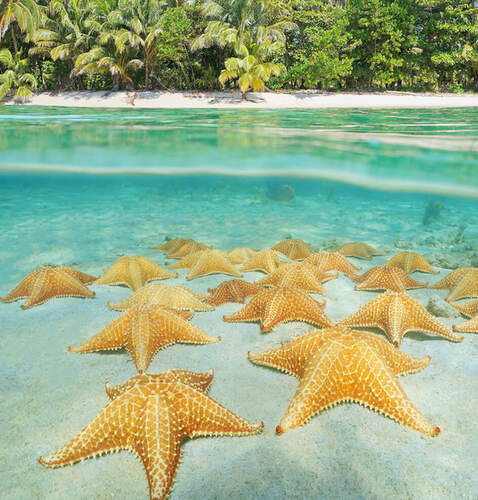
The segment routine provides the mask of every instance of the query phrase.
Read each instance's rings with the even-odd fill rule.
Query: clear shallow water
[[[173,236],[191,237],[227,251],[239,245],[265,249],[288,236],[305,239],[316,249],[328,249],[350,240],[366,241],[388,254],[368,262],[353,261],[365,268],[381,263],[402,249],[421,251],[443,275],[452,267],[478,265],[478,202],[473,194],[478,186],[476,141],[478,114],[476,110],[404,111],[112,111],[0,107],[0,295],[5,295],[24,275],[46,264],[66,264],[96,275],[122,255],[143,254],[163,266],[172,263],[150,248]],[[184,452],[171,500],[217,498],[301,499],[346,497],[375,498],[476,498],[478,491],[476,473],[478,425],[476,421],[478,336],[470,334],[459,344],[416,334],[406,336],[401,349],[416,356],[431,355],[432,361],[425,371],[400,379],[403,388],[428,419],[442,428],[440,436],[431,440],[357,405],[343,405],[320,414],[303,427],[279,437],[273,432],[297,387],[295,378],[251,365],[246,351],[260,352],[311,329],[301,322],[278,326],[270,335],[260,334],[257,324],[226,324],[221,317],[240,309],[240,304],[227,304],[212,312],[196,314],[192,322],[211,335],[221,335],[222,342],[207,346],[175,345],[157,354],[150,365],[150,374],[173,368],[216,370],[211,395],[244,417],[265,422],[264,434],[256,437],[191,440],[183,445]],[[90,337],[118,316],[105,305],[129,296],[129,289],[97,285],[95,299],[57,299],[23,312],[17,303],[0,304],[0,376],[3,382],[0,392],[1,443],[6,466],[0,469],[3,499],[147,498],[147,482],[138,460],[125,452],[57,470],[41,469],[35,459],[58,448],[86,425],[106,403],[103,382],[121,383],[136,373],[128,353],[75,355],[65,349]],[[353,291],[353,283],[342,277],[326,284],[326,312],[333,321],[344,317],[378,294]],[[222,274],[187,282],[181,270],[178,278],[167,282],[202,292],[228,278]],[[422,289],[409,292],[425,306],[431,295],[446,296],[446,292]],[[437,218],[424,225],[424,216],[430,201],[444,204]],[[276,193],[285,184],[295,192],[290,202],[281,201]],[[417,280],[434,282],[440,276],[414,275]],[[261,279],[260,273],[245,273],[245,280]],[[440,318],[449,327],[457,318]]]

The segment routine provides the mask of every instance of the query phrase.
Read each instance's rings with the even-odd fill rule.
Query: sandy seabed
[[[247,100],[242,100],[238,92],[202,92],[196,91],[170,92],[146,91],[142,92],[108,91],[67,91],[55,94],[45,92],[34,95],[27,104],[38,106],[50,106],[120,108],[128,107],[147,108],[261,108],[279,109],[298,108],[322,109],[329,108],[430,108],[465,107],[478,107],[478,94],[445,94],[392,92],[362,93],[332,93],[309,91],[285,92],[268,92],[247,94]],[[6,100],[5,104],[13,104],[13,100]]]

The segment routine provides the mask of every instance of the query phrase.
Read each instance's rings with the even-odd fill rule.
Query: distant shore
[[[433,108],[456,107],[478,107],[478,94],[449,94],[386,92],[379,93],[357,92],[330,93],[313,91],[277,92],[249,93],[246,100],[241,99],[239,92],[201,92],[193,91],[169,92],[151,91],[147,92],[119,91],[68,91],[53,95],[47,92],[39,93],[33,96],[25,105],[46,106],[107,108],[203,108],[207,109],[222,108],[257,108],[280,109],[309,108],[313,109],[328,108]],[[7,99],[1,104],[13,104],[13,99]]]

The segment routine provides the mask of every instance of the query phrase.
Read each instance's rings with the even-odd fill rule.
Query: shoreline
[[[478,94],[443,94],[398,92],[392,91],[376,93],[370,92],[351,92],[331,93],[314,91],[248,93],[248,100],[241,100],[239,92],[204,92],[192,91],[170,92],[149,91],[139,92],[117,91],[69,91],[52,95],[48,92],[37,93],[24,105],[33,106],[109,108],[208,109],[319,109],[342,108],[439,108],[478,107]],[[8,98],[0,104],[13,105],[13,98]]]

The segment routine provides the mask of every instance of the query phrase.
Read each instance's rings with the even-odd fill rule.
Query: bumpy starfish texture
[[[108,302],[108,307],[115,310],[125,310],[136,305],[149,304],[156,304],[169,309],[178,310],[207,311],[215,309],[202,301],[209,296],[198,294],[184,287],[167,285],[162,283],[154,283],[140,288],[130,296],[121,302],[115,303]]]
[[[478,268],[470,267],[463,267],[454,270],[448,274],[443,278],[437,282],[429,286],[430,289],[436,289],[447,290],[451,291],[456,286],[463,276],[471,272],[478,271]]]
[[[471,318],[478,315],[478,299],[468,301],[464,302],[455,302],[449,304],[466,317]]]
[[[6,297],[0,299],[5,302],[11,302],[23,298],[29,298],[21,306],[22,309],[27,309],[43,303],[52,298],[61,297],[94,297],[95,293],[87,288],[85,285],[94,281],[96,277],[81,272],[66,266],[46,266],[41,269],[34,271],[26,276]]]
[[[216,289],[208,289],[208,292],[212,295],[204,301],[214,306],[219,306],[225,303],[231,302],[244,303],[246,297],[253,295],[263,290],[261,285],[254,283],[250,283],[243,280],[233,279],[222,283]]]
[[[305,263],[290,263],[281,266],[272,273],[256,283],[265,286],[274,286],[300,289],[308,292],[321,293],[325,292],[322,283],[329,280],[337,277],[339,273],[328,273],[321,271],[316,265]]]
[[[246,247],[238,247],[226,253],[229,259],[233,264],[237,265],[242,264],[246,262],[252,258],[252,256],[256,254],[256,251]]]
[[[292,260],[303,260],[311,254],[310,245],[299,239],[287,239],[278,243],[272,247],[272,250],[276,250]]]
[[[153,357],[158,350],[177,342],[201,344],[206,344],[220,341],[220,337],[211,337],[181,317],[156,305],[134,306],[128,310],[93,337],[76,347],[69,347],[70,351],[77,353],[88,353],[103,350],[111,350],[126,348],[133,358],[138,372],[142,373],[147,369]]]
[[[248,261],[242,266],[241,271],[259,271],[263,272],[267,274],[271,273],[279,267],[285,263],[278,258],[279,251],[274,250],[264,250],[258,252]]]
[[[417,281],[408,276],[403,270],[397,267],[383,266],[377,266],[370,269],[358,277],[353,280],[359,284],[355,286],[355,290],[369,290],[373,291],[378,290],[390,290],[398,292],[406,291],[406,289],[419,288],[427,287],[427,283]]]
[[[337,252],[324,252],[315,253],[306,258],[304,262],[316,265],[320,270],[325,272],[335,270],[351,277],[357,276],[356,272],[362,268],[353,265],[341,254]]]
[[[386,265],[398,267],[405,271],[408,274],[418,271],[429,273],[437,274],[438,272],[433,269],[424,257],[419,254],[415,252],[410,252],[406,251],[398,254],[393,257],[388,261]]]
[[[446,299],[449,302],[461,299],[468,298],[478,297],[478,269],[473,269],[464,274],[458,281],[454,287],[452,287],[450,293]]]
[[[353,257],[370,260],[373,256],[378,255],[384,255],[383,253],[377,250],[371,246],[365,243],[359,242],[349,242],[341,246],[334,250],[334,251],[339,253],[347,257]]]
[[[201,252],[196,252],[185,258],[194,257],[195,261],[191,266],[189,272],[186,276],[186,280],[190,280],[199,277],[212,274],[227,274],[239,277],[243,276],[230,261],[225,253],[219,250],[205,250]]]
[[[275,287],[266,289],[252,297],[251,299],[243,308],[229,316],[224,316],[223,319],[228,322],[243,322],[260,321],[260,325],[262,331],[266,331],[270,330],[275,326],[281,323],[293,321],[301,321],[322,327],[327,327],[332,326],[332,322],[325,314],[322,310],[326,302],[319,302],[314,300],[306,293],[300,290],[288,288]]]
[[[367,303],[356,312],[341,321],[337,324],[353,327],[377,327],[384,331],[395,346],[399,346],[405,334],[411,331],[418,331],[430,334],[436,334],[455,342],[462,341],[463,337],[456,336],[442,323],[433,316],[416,300],[411,297],[405,292],[398,292],[388,291]]]
[[[453,325],[453,330],[458,332],[465,333],[478,333],[478,315],[473,317],[469,320],[464,322],[459,325]]]
[[[177,276],[177,274],[164,269],[159,266],[151,260],[141,256],[125,256],[120,258],[107,270],[103,276],[96,280],[93,284],[121,285],[125,285],[135,291],[150,281],[172,278]]]
[[[136,454],[143,464],[148,481],[151,500],[162,500],[166,498],[172,485],[180,459],[180,442],[187,437],[192,438],[200,436],[243,436],[261,433],[263,422],[257,424],[246,420],[222,406],[205,393],[212,379],[212,373],[197,373],[175,370],[156,375],[143,375],[134,377],[120,387],[106,387],[113,400],[98,414],[96,418],[63,447],[48,457],[39,457],[39,463],[47,467],[59,467],[71,464],[90,457],[126,449]]]
[[[191,241],[186,242],[177,249],[167,252],[167,257],[170,258],[179,259],[196,252],[205,250],[209,248],[208,246],[202,243],[191,240]]]
[[[280,423],[276,428],[277,435],[304,424],[313,416],[326,409],[343,402],[356,402],[383,414],[406,426],[430,436],[436,436],[441,430],[429,424],[407,396],[398,382],[398,376],[419,371],[428,365],[430,358],[417,359],[397,350],[386,341],[375,335],[363,332],[355,332],[343,327],[337,327],[309,333],[278,349],[273,349],[259,354],[249,353],[249,357],[252,362],[277,369],[298,377],[300,381],[297,391]]]

